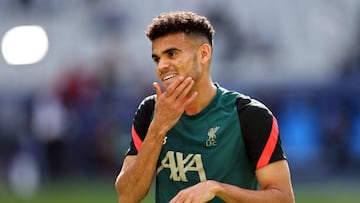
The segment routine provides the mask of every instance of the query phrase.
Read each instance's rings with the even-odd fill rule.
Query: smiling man
[[[211,78],[210,67],[213,47],[212,40],[215,31],[207,19],[192,12],[168,12],[154,18],[147,30],[147,36],[152,43],[152,58],[155,62],[157,75],[164,88],[157,82],[153,84],[156,94],[144,99],[138,108],[133,120],[132,131],[132,138],[121,170],[116,180],[116,189],[119,195],[119,201],[124,203],[139,202],[145,197],[151,185],[154,175],[156,176],[156,202],[184,202],[188,203],[215,202],[287,202],[294,202],[294,196],[292,188],[289,168],[281,146],[279,131],[276,119],[269,109],[261,103],[235,91],[230,91],[213,82]]]

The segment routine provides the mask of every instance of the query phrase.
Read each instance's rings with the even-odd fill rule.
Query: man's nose
[[[158,65],[157,65],[159,70],[161,71],[162,70],[166,69],[170,67],[170,64],[168,60],[164,59],[160,59]]]

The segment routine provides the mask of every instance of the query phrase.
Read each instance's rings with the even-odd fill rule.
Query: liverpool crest
[[[220,127],[218,126],[214,128],[210,128],[207,134],[208,135],[208,139],[206,141],[206,147],[215,147],[217,145],[216,138],[216,133],[219,129]]]

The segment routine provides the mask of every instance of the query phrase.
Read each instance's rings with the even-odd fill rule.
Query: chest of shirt
[[[179,121],[167,134],[164,140],[162,150],[159,159],[159,166],[163,165],[171,167],[176,167],[176,170],[184,169],[193,167],[196,168],[200,165],[206,172],[207,176],[218,174],[224,167],[233,169],[234,159],[242,159],[245,153],[245,149],[241,134],[240,125],[236,109],[233,111],[228,112],[219,111],[211,112],[208,114],[196,119],[183,116]]]

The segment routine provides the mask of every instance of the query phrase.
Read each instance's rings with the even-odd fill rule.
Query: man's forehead
[[[186,42],[186,35],[183,33],[176,33],[174,34],[170,34],[160,37],[156,39],[152,42],[152,49],[153,53],[158,54],[159,54],[168,49],[171,48],[181,49],[181,47],[185,46]]]

